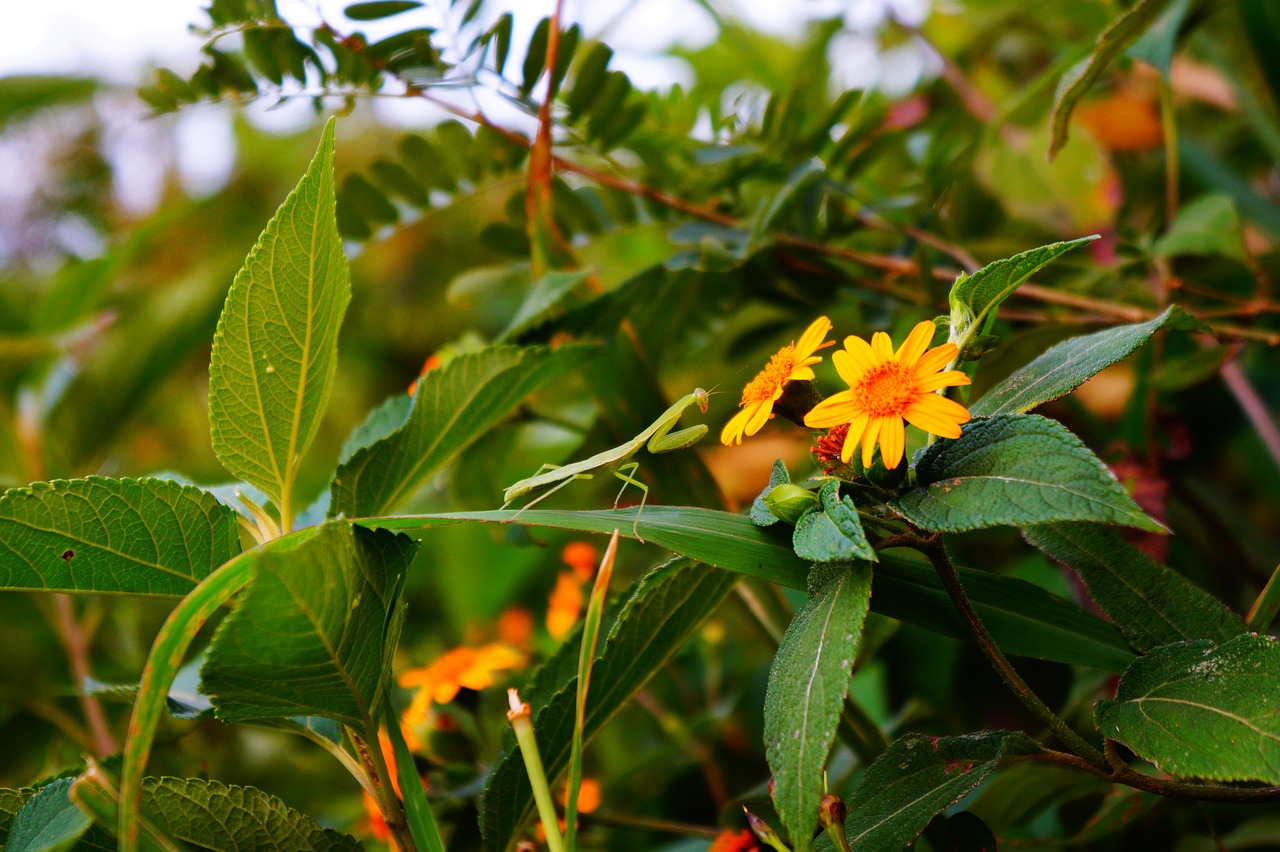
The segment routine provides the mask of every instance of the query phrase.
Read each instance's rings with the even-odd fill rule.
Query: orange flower
[[[528,610],[520,607],[514,607],[503,612],[498,618],[496,624],[496,632],[498,637],[503,643],[519,649],[528,650],[532,640],[534,625],[533,617]]]
[[[431,370],[438,368],[441,364],[441,360],[438,354],[433,353],[426,358],[420,372],[419,377],[409,384],[407,391],[408,395],[413,396],[416,392],[419,381]]]
[[[578,619],[584,603],[584,594],[572,572],[561,572],[549,600],[546,622],[547,632],[555,639],[561,639],[572,630]]]
[[[1083,103],[1075,109],[1079,122],[1088,129],[1098,143],[1112,151],[1127,152],[1147,150],[1159,146],[1163,139],[1163,129],[1155,99],[1134,92],[1120,91],[1099,100]]]
[[[724,445],[741,444],[743,437],[756,434],[773,414],[773,404],[782,397],[787,382],[798,380],[812,380],[815,376],[811,367],[823,359],[812,354],[825,346],[824,339],[833,326],[828,318],[824,316],[814,321],[796,342],[785,346],[772,356],[769,362],[744,389],[740,404],[741,410],[731,418],[722,431],[721,440]]]
[[[717,835],[708,852],[758,852],[759,848],[754,837],[749,830],[745,829],[736,832],[726,830]]]
[[[586,541],[574,541],[565,545],[561,553],[561,558],[564,563],[573,569],[575,575],[579,582],[585,583],[593,577],[600,557],[596,547]]]
[[[450,650],[428,666],[410,670],[401,674],[397,682],[405,688],[417,687],[420,691],[414,702],[445,704],[451,702],[461,688],[480,690],[495,684],[497,672],[514,668],[523,663],[523,655],[502,643],[492,643],[478,648],[461,647]]]
[[[918,323],[895,353],[889,335],[877,331],[870,344],[855,335],[845,338],[844,349],[832,354],[832,362],[850,390],[838,392],[820,403],[805,416],[805,425],[816,428],[828,428],[847,423],[848,427],[840,458],[847,464],[860,440],[863,467],[871,467],[877,441],[886,468],[895,468],[903,458],[905,443],[904,420],[933,434],[952,439],[960,437],[960,425],[970,420],[969,412],[961,405],[933,392],[941,388],[970,384],[969,378],[958,370],[939,371],[956,356],[957,346],[951,342],[926,350],[937,328],[931,320]]]

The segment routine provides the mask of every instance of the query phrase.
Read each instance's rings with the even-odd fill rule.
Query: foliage
[[[1279,206],[1272,171],[1280,150],[1279,18],[1263,3],[989,4],[937,8],[918,26],[886,16],[874,33],[881,58],[914,50],[941,73],[846,89],[841,57],[863,33],[856,18],[816,18],[790,39],[763,32],[700,3],[717,36],[705,47],[669,47],[688,83],[652,90],[638,82],[619,32],[483,3],[357,2],[332,20],[279,9],[271,0],[212,0],[195,30],[206,40],[194,73],[156,69],[136,93],[158,126],[217,101],[237,116],[238,173],[203,200],[173,188],[150,213],[120,208],[99,105],[122,92],[91,78],[0,79],[0,132],[49,137],[44,188],[0,219],[0,640],[0,842],[5,849],[366,848],[509,850],[534,841],[535,799],[550,849],[564,844],[548,802],[578,802],[569,849],[700,849],[707,829],[739,829],[744,804],[760,843],[794,849],[966,849],[1008,843],[1120,849],[1247,838],[1277,818],[1275,576],[1280,437],[1275,428]],[[621,535],[612,600],[593,597],[589,629],[577,627],[601,535]],[[304,102],[324,121],[287,139],[254,128],[255,105]],[[397,130],[372,105],[391,97],[450,116]],[[761,414],[705,443],[734,413],[716,386]],[[836,345],[795,351],[805,327],[836,330]],[[623,507],[606,470],[650,490]]]

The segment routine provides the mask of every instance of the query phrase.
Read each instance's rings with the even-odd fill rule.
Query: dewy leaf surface
[[[373,718],[388,680],[390,657],[397,640],[402,612],[401,589],[417,545],[407,537],[333,521],[320,526],[293,547],[262,554],[247,594],[215,634],[202,671],[201,691],[211,697],[217,718],[225,721],[304,716],[324,716],[362,727],[367,719]]]
[[[349,272],[336,225],[333,171],[334,121],[329,119],[318,150],[307,171],[268,224],[232,284],[214,337],[209,386],[209,411],[212,446],[219,460],[231,473],[261,488],[279,505],[291,507],[291,492],[298,465],[316,433],[336,371],[338,331],[350,296]]]
[[[652,571],[640,584],[619,615],[592,669],[584,737],[587,742],[662,665],[668,660],[719,605],[736,581],[734,575],[682,558]],[[485,850],[500,852],[513,846],[519,831],[533,813],[532,792],[522,757],[517,749],[503,755],[490,774],[481,803],[481,822]],[[534,727],[548,780],[552,782],[567,768],[575,715],[576,677],[564,686],[534,717]]]
[[[1157,331],[1165,327],[1189,330],[1204,330],[1204,326],[1176,306],[1171,306],[1159,316],[1146,322],[1117,327],[1067,340],[1052,347],[994,387],[969,407],[971,415],[978,417],[1025,412],[1041,404],[1069,393],[1099,372],[1129,356]]]
[[[1114,701],[1099,702],[1094,713],[1102,735],[1117,741],[1171,775],[1223,781],[1260,781],[1280,785],[1280,644],[1269,637],[1245,634],[1220,645],[1204,641],[1182,643],[1158,648],[1136,660],[1121,679]]]
[[[958,801],[981,783],[1006,753],[1030,753],[1039,750],[1024,734],[1013,732],[986,732],[958,737],[934,737],[911,733],[897,740],[867,769],[859,786],[847,801],[846,836],[853,849],[900,849],[915,839],[936,814]]]
[[[93,477],[44,483],[9,490],[0,497],[0,588],[83,593],[182,596],[220,565],[237,555],[241,548],[235,512],[200,489],[161,479],[114,479]]]
[[[835,734],[870,601],[872,569],[868,562],[826,564],[814,573],[813,591],[805,606],[796,614],[783,637],[771,667],[764,709],[766,756],[772,774],[774,803],[796,850],[809,850],[824,786],[823,771]]]
[[[1076,570],[1088,589],[1090,596],[1118,627],[1135,650],[1147,651],[1159,646],[1190,640],[1204,639],[1221,642],[1245,632],[1246,626],[1226,605],[1179,573],[1155,561],[1128,543],[1112,528],[1086,523],[1056,523],[1026,527],[1023,532],[1028,541],[1051,557]]]
[[[1165,527],[1146,516],[1092,452],[1060,423],[1035,415],[1001,415],[965,424],[959,439],[939,441],[921,453],[916,463],[917,487],[900,496],[897,507],[909,521],[931,531],[955,532],[1002,525],[1020,525],[1077,520],[1124,525],[1162,533]]]
[[[982,618],[1006,653],[1100,668],[1109,671],[1122,672],[1134,656],[1116,629],[1100,618],[1028,582],[961,567],[962,580]],[[785,530],[759,528],[746,516],[692,507],[647,506],[638,521],[639,535],[647,542],[727,570],[804,590],[811,565],[795,554]],[[926,563],[881,552],[875,574],[872,610],[954,638],[972,639],[931,567]],[[610,535],[617,528],[624,537],[633,537],[636,508],[607,511],[514,510],[379,518],[363,522],[381,528],[414,531],[456,523],[513,523]]]
[[[419,381],[410,415],[402,427],[370,445],[358,450],[338,469],[332,485],[330,514],[351,517],[375,516],[392,511],[414,493],[439,468],[480,437],[524,397],[574,368],[593,350],[585,346],[563,346],[558,348],[497,346],[459,357],[440,368],[429,371]],[[494,494],[495,505],[502,495]]]

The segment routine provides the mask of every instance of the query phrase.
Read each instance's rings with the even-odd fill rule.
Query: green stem
[[[1107,765],[1102,752],[1075,732],[1042,701],[1018,674],[986,628],[963,588],[959,575],[940,541],[935,539],[920,546],[921,551],[929,558],[953,603],[972,632],[980,648],[991,664],[1027,710],[1049,727],[1060,740],[1080,756],[1101,768]]]
[[[530,781],[540,819],[545,833],[549,852],[566,852],[563,839],[560,833],[558,818],[534,733],[529,705],[521,702],[515,688],[508,691],[511,707],[507,717],[512,725]]]
[[[364,733],[363,740],[353,729],[347,728],[347,733],[354,745],[363,765],[373,778],[378,792],[378,802],[385,823],[394,837],[397,846],[406,852],[417,852],[417,845],[408,830],[403,807],[396,794],[378,736],[377,726],[367,716],[364,720]],[[393,716],[389,724],[398,724]]]

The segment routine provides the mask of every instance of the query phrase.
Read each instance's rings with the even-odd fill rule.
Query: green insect
[[[633,439],[585,459],[562,466],[544,465],[533,476],[517,481],[505,489],[503,508],[522,496],[544,486],[554,486],[533,500],[519,511],[529,508],[575,480],[593,478],[592,470],[611,465],[613,474],[624,483],[618,494],[618,500],[629,483],[642,491],[642,498],[633,529],[638,539],[638,521],[648,495],[648,487],[634,477],[640,462],[622,463],[644,446],[650,454],[659,454],[686,448],[701,440],[708,431],[708,425],[701,424],[674,432],[671,431],[687,408],[696,403],[704,414],[708,409],[709,392],[701,388],[697,388],[674,403],[656,420]]]

